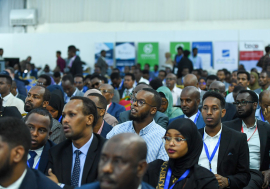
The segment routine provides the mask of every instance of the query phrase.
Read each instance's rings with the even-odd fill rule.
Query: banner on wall
[[[263,42],[259,41],[252,42],[248,42],[244,41],[246,42],[240,42],[239,47],[240,51],[239,56],[239,64],[243,64],[246,70],[248,70],[248,71],[255,67],[259,71],[261,71],[262,68],[256,66],[256,65],[259,60],[264,54],[264,46]]]
[[[116,42],[115,48],[115,52],[116,66],[121,70],[119,71],[124,71],[124,67],[127,66],[131,66],[135,65],[135,60],[136,56],[135,51],[135,43],[133,42]]]
[[[212,61],[213,55],[213,47],[212,42],[192,42],[192,47],[191,52],[192,54],[192,49],[196,47],[198,49],[198,53],[197,56],[201,58],[202,64],[202,69],[212,69],[213,65],[213,59]]]
[[[113,66],[114,65],[113,50],[114,44],[112,43],[95,43],[95,62],[97,62],[97,61],[100,56],[100,52],[103,50],[107,51],[106,52],[106,58],[105,58],[107,63],[109,66]]]
[[[137,62],[141,64],[141,69],[143,69],[145,63],[151,64],[150,65],[150,70],[152,70],[154,69],[154,65],[159,64],[159,46],[158,42],[150,42],[146,43],[142,42],[139,42],[138,45],[138,51]]]
[[[170,52],[172,56],[173,61],[174,59],[174,58],[177,53],[177,49],[178,47],[182,47],[184,51],[185,50],[189,50],[190,52],[190,43],[188,42],[171,42],[170,45]]]
[[[231,71],[238,69],[238,43],[236,42],[215,42],[214,45],[214,69],[216,69],[216,70],[225,68]]]

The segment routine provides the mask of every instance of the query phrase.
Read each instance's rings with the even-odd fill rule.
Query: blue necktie
[[[75,153],[76,154],[74,168],[73,166],[73,171],[71,179],[71,186],[78,187],[80,174],[80,159],[79,157],[82,152],[80,150],[76,150]]]
[[[28,164],[30,168],[32,168],[34,163],[34,158],[36,157],[37,153],[34,151],[29,151],[30,159],[28,160]]]

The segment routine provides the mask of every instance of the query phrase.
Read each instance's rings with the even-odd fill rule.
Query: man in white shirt
[[[248,185],[250,179],[249,166],[249,152],[247,143],[247,139],[246,135],[233,130],[221,124],[221,118],[225,115],[226,111],[225,106],[225,98],[220,94],[212,91],[206,93],[203,97],[203,101],[202,114],[204,121],[206,125],[205,128],[199,130],[203,138],[204,144],[198,163],[199,165],[204,167],[208,169],[215,174],[217,180],[220,188],[224,188],[228,187],[233,188],[243,188]]]
[[[23,114],[25,113],[24,108],[24,102],[22,100],[15,97],[13,95],[10,91],[11,90],[12,80],[10,76],[6,75],[0,75],[0,93],[3,100],[3,104],[1,104],[5,107],[13,106],[17,107],[17,108],[21,114]]]
[[[180,105],[180,97],[182,90],[183,89],[181,89],[177,87],[176,88],[176,83],[177,79],[176,75],[175,75],[171,73],[169,73],[166,77],[166,85],[170,90],[172,94],[173,98],[173,105]]]
[[[49,189],[59,189],[61,188],[51,181],[44,175],[38,171],[31,169],[27,167],[27,158],[28,152],[31,146],[31,136],[29,130],[22,120],[15,118],[5,117],[7,118],[1,118],[0,127],[0,144],[1,148],[0,153],[0,188],[3,189]]]
[[[133,87],[135,88],[136,87],[138,83],[144,83],[149,84],[149,80],[145,79],[142,77],[142,73],[141,69],[137,68],[134,70],[135,81]]]
[[[196,69],[203,69],[202,65],[202,61],[201,57],[197,55],[198,53],[198,47],[197,49],[196,47],[192,49],[192,55],[188,58],[192,61],[193,65],[193,68]]]

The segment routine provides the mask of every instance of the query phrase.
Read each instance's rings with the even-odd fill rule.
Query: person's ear
[[[10,155],[13,162],[18,163],[22,160],[26,152],[25,151],[24,147],[21,145],[15,147],[11,150]]]
[[[49,133],[49,138],[51,136],[52,132],[51,130]]]
[[[150,111],[151,116],[152,115],[156,114],[157,110],[158,112],[157,107],[152,107]]]
[[[147,169],[147,164],[146,160],[142,160],[138,163],[137,170],[137,176],[138,178],[142,178],[145,173]]]
[[[254,103],[253,104],[253,110],[256,110],[257,108],[258,103],[256,102]]]
[[[200,99],[199,97],[196,101],[198,106],[200,105]]]
[[[86,125],[92,125],[94,121],[94,117],[93,114],[89,114],[91,115],[88,115],[86,119],[88,119],[86,121]]]
[[[226,108],[222,109],[222,113],[221,117],[223,118],[224,117],[226,113],[226,109],[224,109]]]
[[[44,101],[42,105],[43,108],[45,108],[49,105],[49,101]]]
[[[100,111],[100,115],[102,118],[105,114],[106,110],[105,109],[101,109]]]

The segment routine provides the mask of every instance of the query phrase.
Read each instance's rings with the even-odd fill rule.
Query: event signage
[[[135,43],[133,42],[116,42],[115,49],[115,53],[116,65],[122,72],[125,65],[126,66],[131,66],[135,65],[135,60],[136,56],[135,51]]]
[[[189,50],[190,52],[190,42],[170,42],[170,51],[172,60],[176,59],[175,58],[176,53],[177,55],[177,48],[181,46],[183,49],[184,50]]]
[[[153,70],[154,66],[154,65],[159,64],[159,46],[158,42],[146,42],[148,43],[143,42],[139,42],[138,45],[138,51],[137,62],[141,64],[142,68],[142,70],[145,63],[151,64],[150,65],[150,70]]]
[[[192,49],[196,47],[198,49],[198,53],[197,56],[201,58],[202,62],[202,68],[207,70],[208,69],[212,69],[213,65],[213,46],[212,42],[192,42],[192,47],[191,52],[192,50]]]
[[[105,56],[106,61],[109,66],[113,66],[114,62],[114,59],[113,54],[114,56],[113,50],[114,44],[112,43],[95,43],[95,62],[97,62],[97,61],[100,56],[100,52],[103,50],[107,51],[106,52],[106,58]]]

